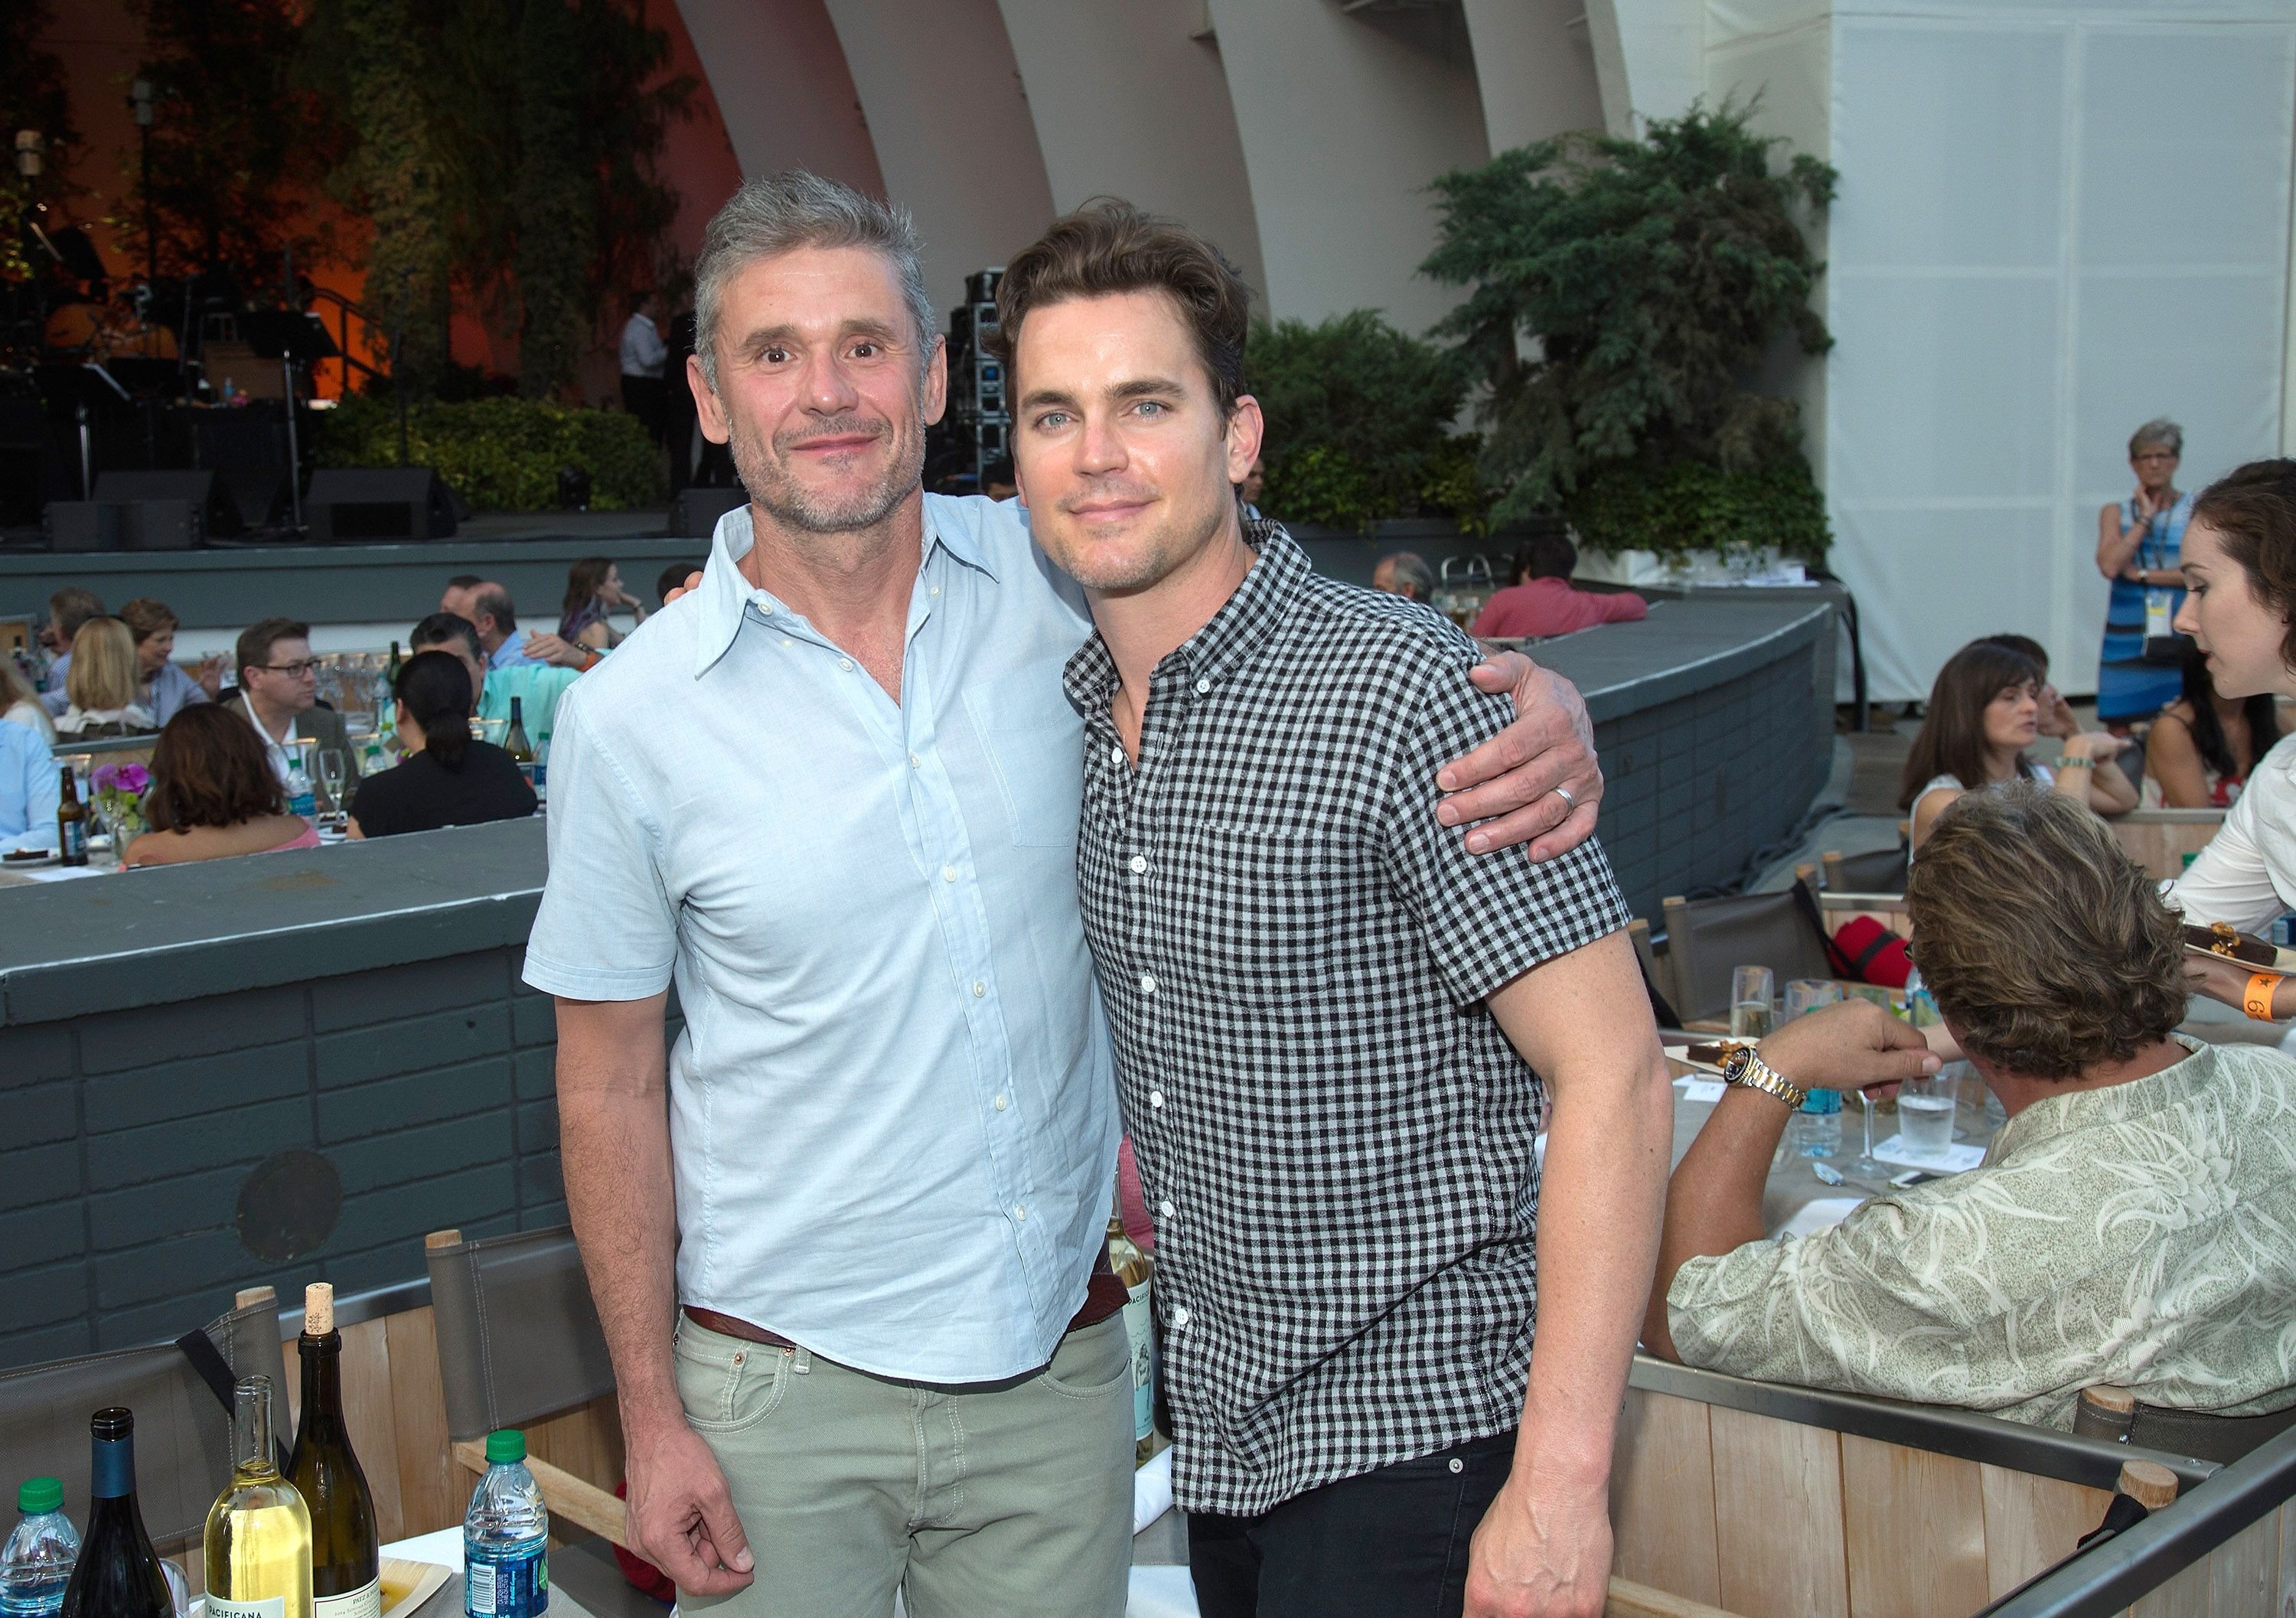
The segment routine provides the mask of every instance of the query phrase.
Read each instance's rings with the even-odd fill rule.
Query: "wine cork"
[[[2158,1510],[2172,1503],[2177,1496],[2178,1485],[2176,1474],[2156,1463],[2133,1459],[2123,1465],[2118,1481],[2118,1491],[2129,1497],[2149,1510]]]
[[[323,1337],[334,1329],[334,1302],[332,1284],[321,1282],[309,1284],[306,1289],[304,1335]]]

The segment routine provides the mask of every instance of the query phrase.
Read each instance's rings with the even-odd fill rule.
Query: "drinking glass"
[[[347,778],[347,764],[342,750],[329,748],[321,751],[318,757],[319,773],[332,807],[331,813],[339,817],[344,812],[343,790]]]
[[[1824,1006],[1841,1002],[1844,997],[1841,983],[1829,980],[1792,980],[1786,986],[1783,1021],[1789,1023],[1805,1014]]]
[[[1908,1154],[1923,1157],[1942,1157],[1952,1144],[1956,1107],[1954,1090],[1934,1075],[1920,1075],[1904,1081],[1897,1096],[1900,1141]]]
[[[1769,967],[1742,965],[1734,969],[1730,1034],[1735,1039],[1759,1039],[1770,1031],[1773,1016],[1774,974]]]
[[[1874,1100],[1864,1089],[1854,1092],[1860,1107],[1862,1117],[1862,1147],[1860,1155],[1848,1166],[1849,1171],[1865,1177],[1885,1176],[1891,1171],[1874,1158]]]

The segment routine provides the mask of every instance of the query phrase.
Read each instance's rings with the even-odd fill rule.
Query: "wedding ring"
[[[1562,797],[1567,805],[1567,812],[1575,811],[1578,801],[1566,788],[1558,785],[1552,789],[1555,795]]]

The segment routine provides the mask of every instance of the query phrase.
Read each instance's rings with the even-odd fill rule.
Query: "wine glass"
[[[1861,1088],[1854,1092],[1860,1105],[1863,1129],[1861,1154],[1847,1166],[1849,1171],[1863,1177],[1887,1176],[1890,1170],[1874,1158],[1874,1098]]]
[[[347,780],[347,763],[343,751],[329,747],[320,752],[318,759],[319,773],[328,796],[332,817],[340,818],[344,813],[343,789]]]

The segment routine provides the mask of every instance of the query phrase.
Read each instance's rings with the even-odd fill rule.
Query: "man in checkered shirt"
[[[1599,1614],[1611,1552],[1606,1495],[1617,1414],[1654,1258],[1670,1134],[1670,1088],[1607,860],[1593,842],[1547,864],[1474,858],[1432,816],[1440,763],[1501,727],[1506,707],[1466,687],[1474,645],[1426,607],[1321,579],[1280,527],[1242,522],[1233,489],[1258,453],[1261,415],[1239,385],[1248,293],[1214,249],[1177,226],[1111,202],[1065,218],[1009,266],[998,296],[1017,408],[1015,460],[1039,544],[1087,589],[1098,633],[1068,663],[1067,691],[1087,725],[1078,891],[1117,1047],[1124,1105],[1158,1234],[1157,1306],[1196,1591],[1204,1614]],[[1546,1126],[1545,1207],[1533,1139]]]

